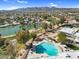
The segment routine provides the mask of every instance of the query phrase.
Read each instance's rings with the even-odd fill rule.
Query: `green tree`
[[[16,34],[16,39],[23,43],[27,42],[29,39],[29,31],[27,30],[22,30],[17,33]]]
[[[49,17],[48,19],[49,23],[50,21],[52,25],[58,25],[59,24],[59,20],[58,20],[55,18]]]
[[[37,26],[36,23],[34,21],[34,27],[36,30]]]
[[[63,24],[66,19],[67,18],[61,17],[60,18],[60,23]]]
[[[1,37],[2,35],[0,33],[0,46],[3,46],[6,39]]]
[[[47,23],[43,23],[42,26],[43,29],[45,29],[45,32],[48,27]]]
[[[30,44],[31,49],[33,45],[33,43],[34,41],[37,36],[38,35],[34,32],[32,33],[31,34],[32,39],[33,38],[31,43]],[[26,58],[24,59],[27,59],[28,54],[30,50],[30,48],[28,49],[27,50]]]
[[[47,19],[48,17],[48,15],[43,15],[43,19]]]
[[[21,24],[20,26],[21,30],[25,30],[26,29],[25,25]]]
[[[78,21],[79,21],[79,16],[75,16],[75,20]]]
[[[31,34],[32,41],[30,45],[32,46],[34,41],[37,36],[38,35],[34,32],[32,33]]]
[[[52,24],[49,24],[49,28],[52,29]]]
[[[1,40],[1,36],[2,36],[0,33],[0,38]]]
[[[33,24],[35,29],[37,29],[37,27],[36,20],[33,20]]]
[[[32,21],[32,19],[30,18],[27,19],[30,21]]]
[[[9,55],[10,59],[15,59],[16,55],[17,51],[16,53],[17,40],[15,39],[11,40],[7,40],[9,41],[5,42],[9,44],[6,46],[7,54]]]
[[[15,59],[16,55],[16,53],[14,47],[12,45],[8,45],[6,49],[7,49],[7,54],[9,55],[10,59]]]
[[[62,32],[60,32],[57,37],[58,37],[57,41],[60,42],[66,42],[64,41],[68,38],[66,38],[66,34]]]
[[[31,35],[33,39],[34,40],[37,36],[38,35],[34,32],[32,33],[31,34]]]
[[[24,18],[20,17],[17,17],[17,21],[22,22],[24,21]]]

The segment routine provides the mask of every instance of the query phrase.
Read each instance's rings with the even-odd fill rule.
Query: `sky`
[[[79,8],[79,0],[0,0],[0,10],[11,10],[19,8],[23,8],[32,7],[52,7],[65,8]]]

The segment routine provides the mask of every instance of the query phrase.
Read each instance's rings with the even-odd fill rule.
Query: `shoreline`
[[[14,34],[10,35],[2,36],[2,38],[6,38],[16,36],[16,34]],[[31,33],[37,30],[33,29],[30,29],[29,32]],[[41,28],[38,28],[40,29],[37,29],[38,32]]]
[[[4,28],[10,26],[15,26],[20,24],[6,24],[4,25],[0,25],[0,28]]]
[[[3,36],[2,37],[2,38],[6,38],[16,36],[16,34],[11,35]]]

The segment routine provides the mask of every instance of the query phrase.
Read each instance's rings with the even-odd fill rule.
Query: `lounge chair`
[[[79,59],[79,56],[76,57]]]
[[[66,57],[69,58],[71,57],[68,53]]]

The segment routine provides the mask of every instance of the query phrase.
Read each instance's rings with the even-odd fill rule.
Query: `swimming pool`
[[[55,56],[59,53],[58,52],[57,48],[54,46],[55,45],[49,42],[42,42],[42,43],[36,46],[36,48],[35,52],[38,53],[45,53],[49,55],[50,56]]]

